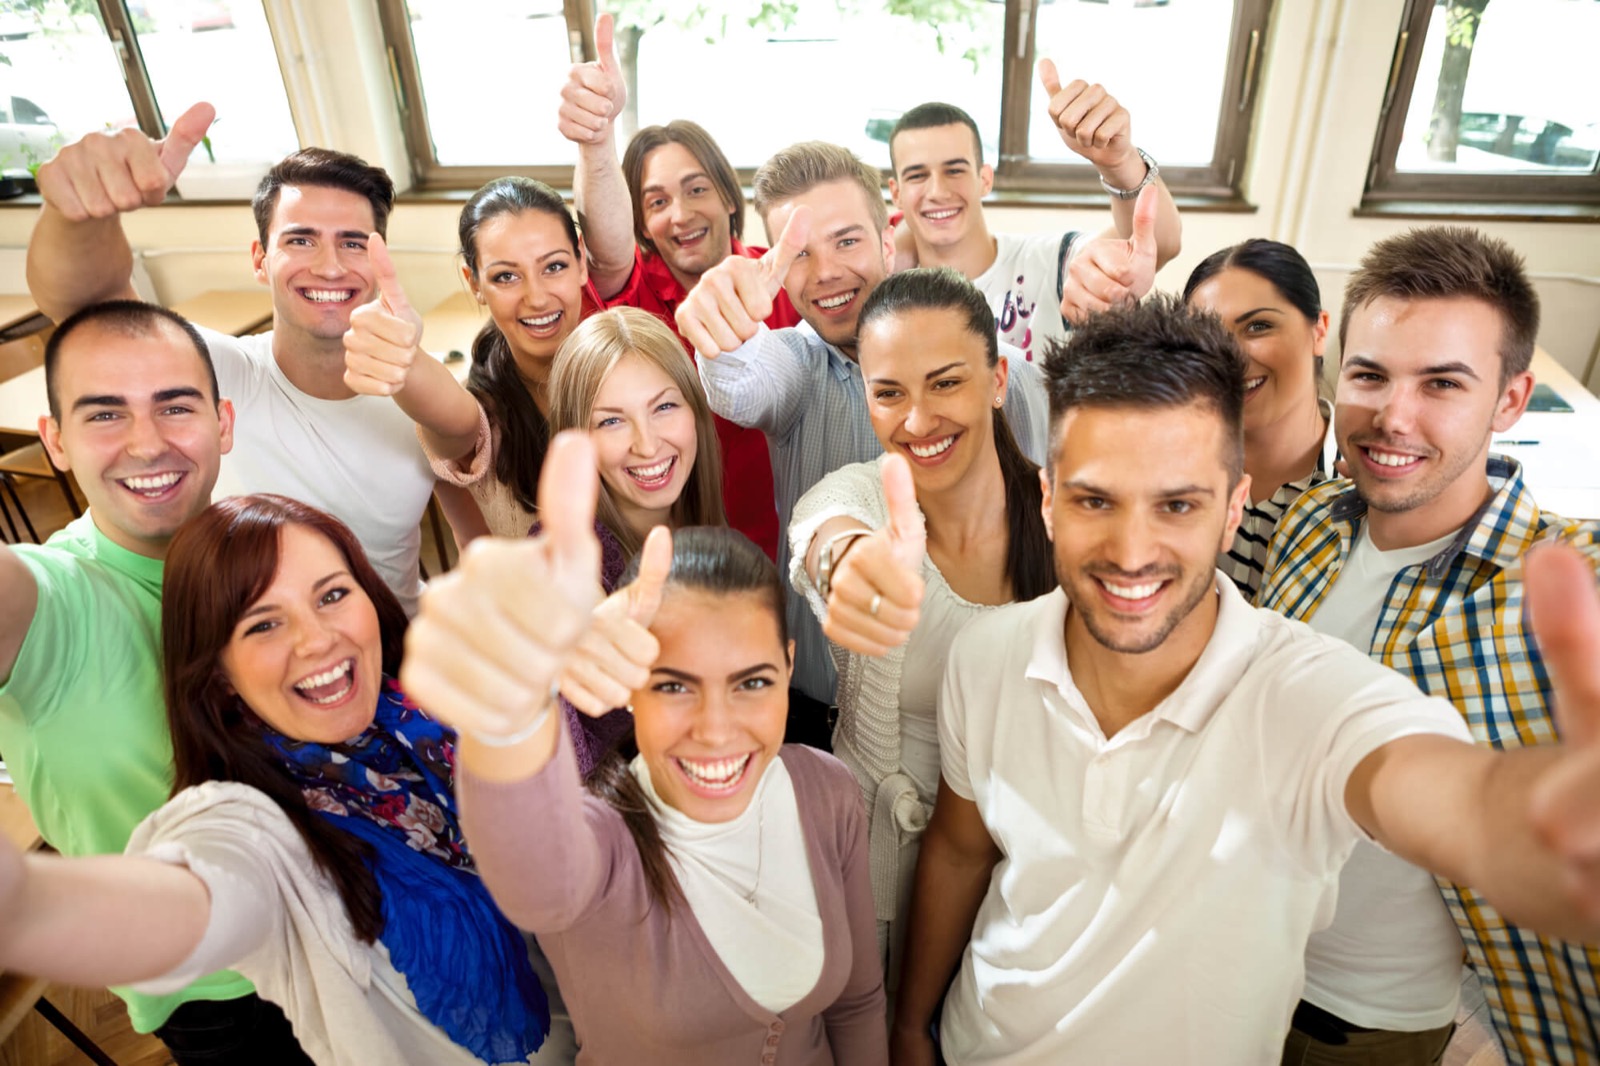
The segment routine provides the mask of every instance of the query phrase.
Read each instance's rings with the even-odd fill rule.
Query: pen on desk
[[[1535,446],[1541,443],[1537,440],[1500,440],[1493,442],[1497,445],[1502,446]]]

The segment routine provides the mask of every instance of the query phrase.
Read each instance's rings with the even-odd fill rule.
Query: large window
[[[685,116],[705,125],[746,175],[774,151],[799,139],[821,138],[845,145],[887,170],[887,134],[900,113],[921,102],[944,99],[975,116],[1001,188],[1101,194],[1094,170],[1066,150],[1050,123],[1033,67],[1038,57],[1054,58],[1064,79],[1100,81],[1131,108],[1136,141],[1159,160],[1170,185],[1182,192],[1217,197],[1236,197],[1264,47],[1268,0],[744,0],[613,0],[602,8],[616,15],[619,58],[630,86],[628,110],[620,120],[622,142],[638,127]],[[424,187],[465,187],[511,171],[566,184],[576,152],[554,128],[560,88],[573,61],[593,56],[593,0],[380,0],[415,169]]]
[[[1590,0],[1410,0],[1403,15],[1368,181],[1368,203],[1415,200],[1600,204],[1600,96],[1592,66],[1600,52],[1600,4]]]
[[[261,0],[0,0],[0,169],[14,173],[35,168],[63,144],[95,130],[136,126],[153,136],[163,136],[166,124],[196,102],[205,99],[217,106],[218,118],[211,130],[208,149],[219,162],[273,161],[299,146]]]

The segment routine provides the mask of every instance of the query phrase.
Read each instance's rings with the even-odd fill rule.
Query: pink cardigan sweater
[[[679,898],[669,917],[649,896],[636,847],[619,814],[579,785],[571,739],[564,728],[555,757],[539,775],[507,785],[489,784],[463,771],[457,779],[463,825],[480,872],[502,910],[516,924],[535,933],[552,966],[577,1032],[580,1066],[647,1063],[657,1066],[876,1066],[887,1061],[886,1008],[877,947],[862,802],[854,776],[837,760],[813,749],[787,744],[781,753],[795,791],[823,928],[825,955],[822,972],[813,990],[780,1015],[767,1011],[748,996],[720,961],[693,913]]]

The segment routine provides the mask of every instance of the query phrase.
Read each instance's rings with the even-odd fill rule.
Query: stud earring
[[[1002,407],[1004,402],[1004,396],[996,396],[994,400],[994,406],[998,408]]]

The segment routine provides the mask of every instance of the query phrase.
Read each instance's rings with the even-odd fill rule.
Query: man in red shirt
[[[597,61],[573,66],[563,90],[558,124],[562,134],[579,146],[574,179],[575,198],[589,261],[588,299],[597,309],[631,305],[659,315],[676,332],[675,309],[704,272],[731,254],[759,258],[768,249],[741,244],[745,205],[735,172],[710,135],[694,122],[680,120],[639,130],[618,166],[613,120],[623,108],[627,92],[613,47],[611,15],[602,15],[596,23]],[[773,474],[766,440],[762,432],[715,419],[724,460],[724,502],[730,523],[776,559],[779,537]],[[771,329],[798,325],[801,317],[781,292],[766,323]]]

